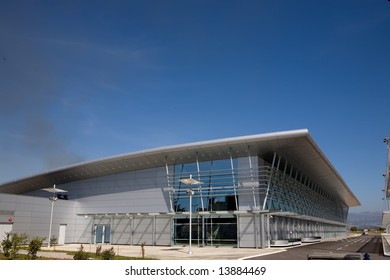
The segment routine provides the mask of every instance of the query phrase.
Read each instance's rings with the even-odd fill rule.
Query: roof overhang
[[[228,138],[177,145],[151,149],[109,157],[68,166],[0,185],[0,192],[7,193],[20,194],[39,189],[51,187],[55,184],[59,185],[70,182],[118,173],[181,163],[195,162],[197,157],[199,161],[205,161],[213,159],[225,159],[231,156],[238,157],[253,155],[261,155],[271,152],[275,152],[322,186],[333,195],[345,203],[348,207],[359,206],[359,202],[347,185],[311,137],[307,129],[253,135]]]

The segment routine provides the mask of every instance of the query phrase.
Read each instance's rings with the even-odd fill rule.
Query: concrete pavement
[[[145,246],[145,257],[162,260],[234,260],[243,259],[255,256],[270,254],[278,252],[285,249],[279,248],[253,249],[254,248],[234,248],[225,246],[215,247],[198,247],[192,246],[192,254],[189,254],[188,246],[175,246],[171,247],[159,246]],[[43,256],[51,258],[68,259],[72,259],[74,257],[58,251],[76,251],[80,248],[81,244],[66,244],[68,245],[57,246],[50,248],[43,248],[38,254],[38,256]],[[135,245],[102,245],[102,250],[109,249],[113,247],[117,255],[142,258],[141,246]],[[96,245],[84,244],[83,243],[84,251],[94,253],[96,250]]]
[[[145,246],[145,257],[162,260],[236,260],[268,255],[287,250],[290,247],[274,247],[262,249],[246,248],[234,248],[227,246],[214,246],[202,247],[192,246],[191,250],[193,254],[188,254],[189,250],[188,246]],[[67,259],[73,259],[73,256],[69,255],[65,252],[58,252],[61,251],[76,251],[80,248],[81,244],[65,244],[67,245],[56,246],[49,249],[44,247],[41,249],[45,251],[38,252],[38,256],[42,256],[50,258]],[[117,255],[141,258],[142,257],[141,246],[135,245],[102,245],[102,250],[109,249],[113,247]],[[383,241],[388,241],[383,243],[383,249],[386,256],[390,256],[390,235],[382,235]],[[82,244],[86,252],[96,252],[96,244]]]
[[[390,256],[390,234],[382,234],[382,239],[384,255],[386,256]]]

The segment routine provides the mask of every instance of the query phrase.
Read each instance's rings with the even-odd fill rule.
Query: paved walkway
[[[220,246],[222,247],[192,247],[192,254],[189,254],[188,246],[184,247],[180,246],[167,247],[163,246],[145,246],[145,258],[153,258],[161,260],[233,260],[242,259],[250,257],[275,253],[285,249],[277,248],[256,249],[250,248],[236,248]],[[73,257],[64,252],[57,252],[60,251],[76,251],[80,248],[81,244],[69,244],[61,246],[55,246],[55,248],[41,248],[45,251],[38,252],[38,256],[42,256],[51,258],[68,259],[73,259]],[[113,247],[117,255],[142,258],[141,246],[119,245],[103,245],[101,250],[109,249]],[[96,245],[84,244],[83,243],[84,251],[94,253],[96,250]]]
[[[192,246],[192,254],[188,254],[189,250],[188,246],[175,246],[171,247],[161,246],[145,246],[145,257],[163,260],[236,260],[276,253],[282,251],[286,250],[289,248],[277,247],[261,249],[247,248],[234,248],[226,246],[214,247],[202,247]],[[50,258],[67,259],[73,259],[73,256],[69,255],[65,252],[58,252],[61,251],[76,251],[80,248],[81,244],[66,244],[68,245],[57,246],[50,248],[41,248],[45,251],[38,252],[38,256],[42,256]],[[135,245],[102,245],[102,250],[109,249],[113,247],[117,255],[142,258],[141,246]],[[390,256],[390,235],[383,234],[383,248],[385,256]],[[96,244],[83,244],[84,250],[87,252],[96,252]]]
[[[390,234],[382,234],[382,239],[384,255],[386,256],[390,256]]]

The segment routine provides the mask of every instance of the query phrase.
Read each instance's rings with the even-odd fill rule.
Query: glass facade
[[[179,164],[174,167],[174,211],[178,213],[191,211],[195,214],[192,217],[192,243],[202,246],[221,244],[237,244],[237,218],[233,215],[228,213],[228,211],[233,211],[238,209],[237,185],[237,160],[233,159],[229,159],[185,164]],[[174,242],[177,244],[189,242],[189,216],[179,214],[174,223]],[[191,177],[202,183],[195,185],[187,185],[181,182],[181,180]],[[192,209],[189,209],[190,203],[190,199],[187,191],[190,187],[194,192],[192,199]],[[216,216],[215,211],[227,211],[226,214]]]
[[[228,216],[224,215],[224,216],[209,215],[205,216],[201,215],[196,215],[196,217],[192,218],[192,244],[196,244],[200,246],[231,244],[237,244],[237,218],[232,215]],[[189,239],[189,219],[185,217],[175,219],[175,230],[174,235],[176,244],[188,243]]]
[[[289,212],[308,217],[306,221],[292,217],[280,217],[269,222],[275,225],[274,229],[272,224],[269,238],[302,237],[319,232],[318,222],[312,222],[310,217],[345,223],[348,212],[348,207],[297,169],[274,154],[273,159],[266,156],[262,158],[256,157],[199,162],[174,165],[174,174],[171,184],[173,191],[172,197],[174,210],[177,214],[174,220],[174,244],[189,243],[189,212],[192,212],[192,243],[201,246],[224,244],[238,244],[237,235],[237,228],[239,216],[232,211],[241,210],[239,202],[254,209],[275,212]],[[335,227],[324,224],[323,235],[329,227],[333,231],[341,232],[346,228],[342,226]],[[184,184],[181,180],[191,177],[201,183],[192,185]],[[187,192],[190,188],[194,191],[190,210],[190,198]]]
[[[220,160],[203,162],[186,164],[181,164],[175,165],[174,186],[174,194],[173,198],[174,202],[174,212],[184,212],[189,211],[189,197],[187,193],[188,188],[192,188],[194,192],[192,199],[192,212],[207,211],[232,211],[238,209],[237,192],[237,168],[235,168],[237,161],[233,159],[231,160]],[[183,183],[179,180],[188,178],[191,176],[202,183],[200,184],[191,186]]]
[[[348,210],[348,206],[344,204],[338,199],[334,197],[324,188],[313,182],[313,181],[298,170],[284,162],[280,161],[278,164],[279,168],[273,168],[272,175],[271,184],[269,184],[268,194],[266,204],[266,209],[271,210],[289,211],[303,215],[345,223],[347,220]],[[268,169],[273,167],[264,167]]]

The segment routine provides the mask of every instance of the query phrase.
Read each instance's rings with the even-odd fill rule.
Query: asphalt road
[[[383,249],[381,235],[366,235],[364,236],[350,237],[335,241],[326,241],[312,244],[295,246],[293,247],[286,247],[285,251],[279,253],[251,258],[251,260],[307,260],[307,255],[315,253],[352,253],[350,252],[368,253],[372,260],[390,260],[390,257],[383,256]]]

